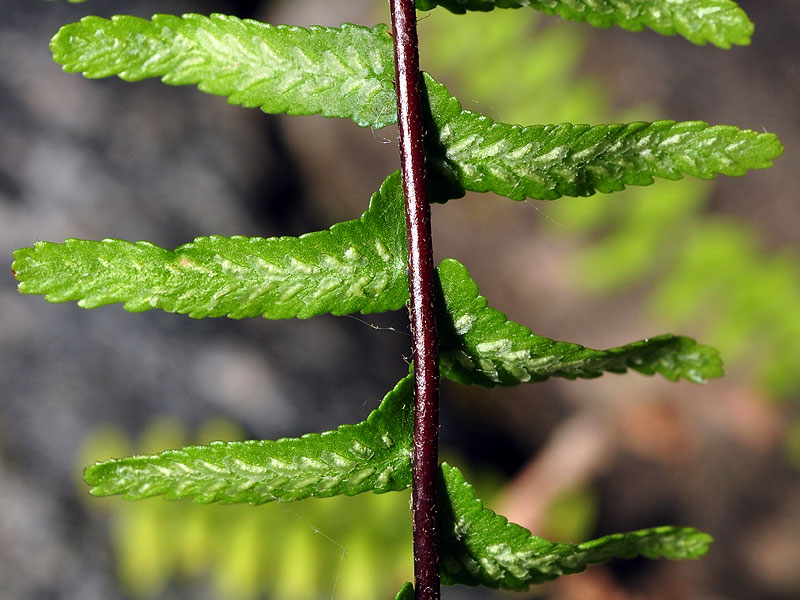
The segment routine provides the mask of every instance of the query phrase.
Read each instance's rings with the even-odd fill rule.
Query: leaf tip
[[[671,535],[666,535],[660,538],[661,545],[659,554],[665,558],[672,560],[698,559],[704,556],[709,552],[713,540],[712,536],[706,533],[690,527],[679,527],[674,529]]]
[[[23,247],[12,252],[12,262],[10,268],[12,275],[18,283],[18,291],[21,293],[26,293],[25,287],[26,282],[29,277],[28,269],[33,255],[36,251],[35,247]]]
[[[765,149],[768,154],[770,159],[774,159],[778,158],[784,154],[785,148],[776,133],[766,132],[760,133],[760,137],[763,141]]]
[[[700,344],[690,338],[682,338],[680,355],[685,368],[681,374],[685,379],[693,383],[704,384],[710,380],[722,377],[724,373],[723,361],[719,352],[716,348]]]
[[[93,488],[90,492],[96,495],[94,490],[98,488],[101,485],[105,478],[105,472],[107,469],[107,462],[97,462],[86,467],[83,474],[85,483]]]
[[[49,42],[49,47],[54,61],[62,66],[65,70],[69,70],[68,62],[70,57],[75,50],[76,42],[84,36],[81,35],[85,26],[91,28],[93,27],[93,22],[97,21],[100,17],[85,16],[80,21],[63,25],[58,30]]]

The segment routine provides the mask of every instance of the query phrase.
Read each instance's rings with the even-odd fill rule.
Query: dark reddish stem
[[[416,600],[438,600],[440,596],[439,561],[436,521],[436,484],[438,473],[438,411],[439,379],[434,297],[434,275],[430,220],[430,205],[427,197],[421,88],[414,0],[390,0],[393,31],[400,149],[406,210],[410,296],[410,316],[413,339],[415,390],[413,476],[412,485],[412,512]]]

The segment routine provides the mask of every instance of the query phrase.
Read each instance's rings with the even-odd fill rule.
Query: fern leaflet
[[[313,26],[309,28],[281,25],[276,26],[219,14],[207,16],[188,14],[183,16],[157,15],[150,20],[129,16],[115,16],[110,20],[90,16],[62,28],[51,41],[54,59],[69,72],[82,72],[86,77],[97,78],[115,75],[130,81],[159,76],[167,84],[196,84],[204,92],[227,96],[231,103],[260,108],[268,113],[309,114],[351,118],[362,126],[382,127],[395,121],[392,52],[392,41],[384,24],[371,29],[347,24],[338,29]]]
[[[441,467],[439,502],[442,583],[449,585],[461,584],[520,590],[526,589],[531,585],[554,579],[559,576],[583,571],[588,565],[601,563],[616,558],[632,558],[640,555],[650,558],[666,558],[675,560],[697,558],[708,552],[711,537],[692,528],[665,526],[625,533],[614,534],[576,545],[551,542],[531,534],[528,530],[485,508],[472,487],[457,468],[444,463]]]
[[[356,425],[342,425],[335,431],[284,439],[240,442],[214,442],[206,446],[192,446],[151,456],[136,456],[97,463],[85,470],[85,480],[91,487],[91,493],[98,496],[121,494],[128,500],[160,495],[168,499],[191,497],[197,502],[248,503],[259,504],[268,502],[297,500],[313,496],[353,495],[369,491],[381,493],[406,489],[411,480],[413,378],[409,375],[387,394],[382,403],[365,421]]]
[[[529,198],[550,200],[565,196],[588,196],[598,191],[607,193],[624,189],[626,185],[650,185],[656,177],[679,179],[686,174],[705,179],[712,179],[718,174],[739,176],[751,169],[767,169],[784,150],[775,135],[739,129],[731,126],[709,126],[701,121],[683,122],[665,121],[593,126],[569,124],[524,126],[496,123],[488,117],[463,109],[460,102],[449,94],[445,87],[426,74],[425,80],[433,122],[428,141],[428,160],[433,169],[445,179],[452,196],[466,191],[491,192],[517,200]]]
[[[485,298],[478,293],[478,287],[463,265],[454,259],[446,259],[438,268],[441,295],[439,324],[441,369],[447,377],[464,384],[477,384],[489,387],[541,381],[553,376],[571,379],[598,377],[604,372],[623,373],[629,368],[647,375],[657,373],[672,381],[682,378],[699,383],[722,375],[722,364],[716,349],[698,344],[690,338],[664,335],[606,350],[594,350],[575,344],[555,341],[532,333],[528,328],[509,320],[503,313],[488,306]]]
[[[188,315],[194,318],[225,316],[239,318],[261,315],[270,318],[308,317],[322,313],[347,314],[358,311],[367,313],[398,309],[405,304],[408,294],[405,266],[406,247],[402,192],[399,171],[388,177],[372,198],[369,208],[360,219],[334,225],[330,230],[310,233],[299,237],[257,238],[215,236],[198,238],[172,252],[148,242],[133,243],[114,239],[100,241],[68,240],[63,244],[43,242],[15,251],[12,269],[16,272],[20,293],[43,294],[51,302],[77,301],[81,307],[90,308],[122,301],[126,309],[135,312],[155,308]]]
[[[710,42],[722,48],[729,48],[731,44],[748,45],[755,27],[744,12],[733,0],[683,0],[679,2],[672,0],[418,0],[417,9],[429,10],[439,5],[459,15],[467,11],[488,11],[497,8],[518,8],[528,6],[550,15],[557,15],[570,20],[588,23],[596,27],[604,28],[616,25],[631,31],[641,31],[645,26],[664,35],[679,34],[694,43],[700,45]]]

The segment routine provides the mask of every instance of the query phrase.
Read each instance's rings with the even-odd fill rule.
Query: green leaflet
[[[322,313],[347,314],[359,311],[367,313],[399,309],[406,303],[408,292],[405,271],[406,249],[404,208],[399,171],[386,179],[361,219],[335,224],[330,230],[310,233],[299,237],[257,238],[211,236],[198,238],[172,252],[148,242],[133,243],[121,240],[88,241],[71,239],[62,244],[43,242],[15,251],[13,266],[21,293],[42,294],[51,302],[77,300],[80,307],[91,308],[122,301],[126,309],[134,312],[155,308],[188,315],[194,318],[226,316],[239,318],[262,315],[268,318],[305,318]]]
[[[313,26],[309,28],[281,25],[276,26],[219,14],[207,16],[188,14],[183,16],[155,15],[151,21],[131,16],[115,16],[110,20],[90,16],[61,28],[51,42],[54,59],[70,72],[81,72],[92,79],[114,75],[130,81],[159,76],[167,84],[197,84],[202,91],[227,96],[231,103],[260,108],[268,113],[309,114],[351,118],[362,126],[382,127],[395,121],[394,69],[392,59],[392,40],[384,24],[371,29],[347,24],[338,29]]]
[[[349,25],[336,28],[274,26],[218,15],[155,16],[153,22],[131,17],[116,17],[110,21],[91,16],[61,29],[51,43],[55,59],[69,71],[79,71],[92,78],[114,75],[131,80],[159,76],[169,84],[197,83],[202,91],[229,96],[231,102],[275,112],[346,117],[363,126],[382,127],[396,120],[391,40],[383,24],[371,29]],[[722,126],[711,127],[701,122],[676,123],[671,121],[596,126],[564,124],[526,127],[497,123],[485,116],[467,110],[427,73],[425,79],[430,108],[427,148],[435,199],[463,196],[465,191],[490,191],[515,199],[554,199],[563,195],[581,196],[624,189],[625,185],[650,185],[655,177],[678,179],[685,174],[713,179],[717,174],[740,175],[751,169],[767,168],[783,150],[775,135]]]
[[[381,493],[406,489],[411,481],[413,378],[407,375],[385,397],[381,405],[363,422],[356,425],[342,425],[335,431],[277,440],[237,442],[214,442],[206,446],[191,446],[178,450],[169,450],[154,456],[136,456],[97,463],[85,469],[85,477],[93,495],[102,496],[121,494],[128,500],[160,495],[173,499],[191,497],[197,502],[250,503],[297,500],[313,496],[353,495],[369,491]]]
[[[664,121],[592,126],[571,124],[524,126],[496,123],[488,117],[463,109],[459,101],[450,95],[444,86],[425,73],[425,82],[434,124],[429,130],[428,163],[446,182],[454,196],[465,191],[492,192],[517,200],[528,198],[550,200],[565,196],[588,196],[598,191],[607,193],[624,189],[625,185],[650,185],[655,177],[678,180],[685,174],[711,180],[718,174],[741,175],[750,169],[766,169],[784,151],[776,135],[739,129],[731,126],[711,126],[699,121],[684,122]]]
[[[697,558],[708,552],[711,537],[692,528],[665,526],[625,533],[614,534],[576,545],[551,542],[531,534],[528,530],[485,508],[459,470],[443,462],[441,471],[439,505],[442,584],[484,585],[489,587],[523,590],[531,585],[554,579],[558,576],[582,571],[590,564],[602,563],[614,558],[632,558],[639,555],[651,558],[666,558],[675,560]]]
[[[402,587],[396,596],[395,600],[414,600],[414,590],[412,582],[406,582]]]
[[[517,8],[528,6],[550,15],[558,15],[565,19],[588,23],[596,27],[608,27],[616,25],[631,31],[641,31],[645,26],[664,35],[679,34],[696,44],[712,43],[723,48],[729,48],[731,44],[744,45],[749,44],[754,27],[744,11],[732,0],[501,0],[418,0],[416,5],[419,10],[430,10],[438,5],[460,14],[468,11],[487,11],[497,8]]]
[[[592,350],[576,344],[559,342],[534,334],[528,328],[509,320],[503,313],[488,306],[485,298],[479,295],[478,287],[464,266],[454,259],[446,259],[438,267],[441,295],[439,323],[441,370],[449,378],[464,384],[477,384],[489,387],[539,381],[555,376],[571,379],[598,377],[604,372],[623,373],[629,368],[647,375],[658,373],[672,381],[683,379],[699,383],[722,375],[722,365],[717,351],[685,337],[664,335],[606,350]]]

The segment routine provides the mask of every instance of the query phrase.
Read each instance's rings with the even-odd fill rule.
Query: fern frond
[[[197,502],[247,503],[260,504],[273,501],[289,501],[315,496],[353,495],[369,491],[380,493],[407,489],[411,480],[413,380],[409,374],[386,395],[381,405],[363,422],[356,425],[343,425],[334,431],[272,441],[214,442],[206,446],[193,446],[149,456],[136,456],[97,463],[85,469],[85,477],[93,495],[102,496],[121,494],[128,500],[160,495],[168,499],[191,497]]]
[[[526,589],[531,585],[554,579],[559,576],[583,571],[588,565],[602,563],[615,558],[632,558],[638,556],[678,560],[697,558],[708,552],[711,537],[692,528],[665,526],[625,533],[614,534],[576,545],[551,542],[531,534],[528,530],[485,508],[472,487],[457,468],[444,463],[441,467],[439,514],[442,583],[449,585],[461,584],[520,590]]]
[[[54,58],[68,72],[80,72],[91,79],[116,75],[125,80],[133,81],[159,76],[167,84],[195,84],[205,92],[228,97],[229,102],[249,107],[259,107],[267,113],[310,114],[351,118],[361,126],[382,127],[395,121],[394,70],[392,60],[392,40],[384,24],[371,29],[348,24],[340,28],[276,26],[219,14],[208,16],[189,14],[183,16],[157,15],[150,20],[129,16],[114,16],[111,20],[90,16],[62,28],[50,42]]]
[[[308,317],[328,312],[339,314],[379,312],[401,308],[409,297],[405,272],[406,248],[404,206],[398,171],[386,179],[362,218],[334,225],[330,230],[310,233],[299,237],[257,238],[211,236],[199,238],[170,252],[151,243],[107,239],[102,241],[68,240],[63,244],[43,242],[15,251],[13,266],[21,294],[43,294],[49,302],[77,301],[85,309],[123,301],[126,310],[136,312],[155,308],[199,318],[206,316],[240,318],[261,315],[268,318]]]
[[[684,122],[664,121],[594,126],[569,124],[525,126],[496,123],[488,117],[463,109],[460,102],[449,94],[445,87],[426,74],[425,81],[432,117],[427,145],[429,165],[445,179],[449,188],[456,191],[492,192],[517,200],[529,198],[550,200],[565,196],[588,196],[598,191],[607,193],[624,189],[626,185],[650,185],[656,177],[676,180],[686,174],[710,180],[718,174],[738,176],[751,169],[767,169],[784,149],[774,134],[743,130],[730,126],[711,126],[699,121]]]
[[[476,384],[489,387],[541,381],[553,376],[570,379],[598,377],[605,372],[622,373],[629,369],[648,375],[657,373],[672,381],[683,379],[699,383],[722,375],[722,364],[716,349],[698,344],[690,338],[664,335],[606,350],[589,349],[577,344],[556,341],[534,334],[528,328],[509,320],[503,313],[488,306],[487,299],[479,294],[478,287],[462,263],[448,258],[437,267],[442,297],[439,322],[441,368],[446,377],[464,384]]]
[[[417,9],[430,10],[438,5],[460,15],[468,11],[489,11],[495,8],[518,8],[527,6],[551,15],[557,15],[565,19],[588,23],[596,27],[606,28],[616,25],[631,31],[641,31],[645,26],[663,35],[679,34],[695,44],[702,45],[709,42],[722,48],[728,48],[732,45],[749,45],[754,27],[744,11],[733,0],[683,0],[679,2],[672,0],[418,0]]]

